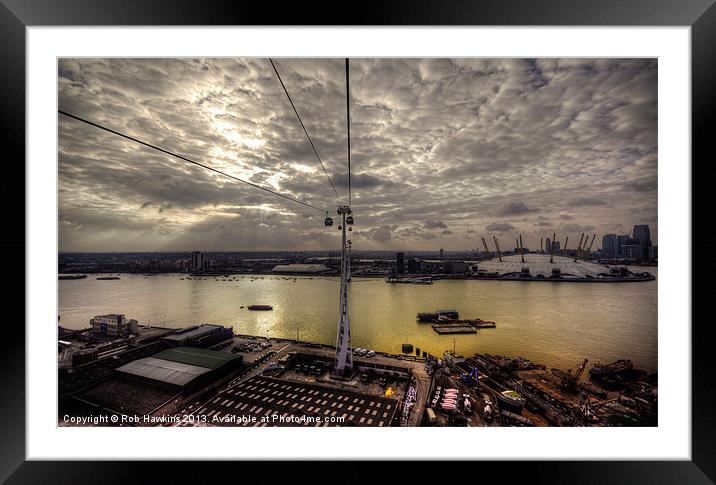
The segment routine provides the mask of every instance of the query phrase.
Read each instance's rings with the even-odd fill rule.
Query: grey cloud
[[[486,226],[486,231],[501,232],[505,232],[514,231],[515,227],[508,223],[492,223]]]
[[[424,228],[429,229],[447,229],[447,225],[441,221],[431,220],[427,220],[423,225]]]
[[[606,201],[601,198],[591,197],[579,197],[571,201],[571,204],[577,206],[583,206],[608,205]]]
[[[511,202],[503,207],[498,211],[498,215],[503,216],[508,216],[529,213],[538,211],[538,209],[532,209],[526,206],[524,202]]]

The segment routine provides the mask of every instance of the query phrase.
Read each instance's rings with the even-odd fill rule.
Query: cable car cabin
[[[352,215],[348,215],[346,219],[346,223],[349,225],[353,225],[354,223],[354,219]]]
[[[350,225],[348,228],[348,231],[352,231],[352,227]]]
[[[332,226],[333,224],[333,219],[330,217],[326,217],[324,221],[325,226]]]

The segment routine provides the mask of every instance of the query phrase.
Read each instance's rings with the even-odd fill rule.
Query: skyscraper
[[[649,259],[649,248],[651,245],[650,232],[649,225],[635,225],[633,229],[633,238],[639,241],[638,243],[641,247],[641,259]]]
[[[602,251],[605,257],[610,258],[616,258],[618,255],[618,249],[617,234],[608,234],[603,236],[602,243]]]
[[[206,268],[206,261],[203,253],[199,251],[192,252],[191,269],[193,271],[204,271]]]
[[[397,268],[396,269],[396,273],[401,274],[405,273],[404,272],[404,253],[402,252],[398,252],[396,256],[396,264]]]
[[[546,238],[545,250],[547,254],[550,254],[552,250],[551,238]]]

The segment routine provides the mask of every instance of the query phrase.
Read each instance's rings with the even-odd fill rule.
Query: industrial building
[[[93,333],[102,335],[106,335],[116,337],[121,336],[125,336],[138,333],[138,321],[133,319],[127,319],[124,314],[107,314],[105,315],[98,315],[91,319],[90,323]]]
[[[229,339],[233,337],[233,329],[230,327],[225,327],[213,324],[201,324],[180,329],[162,338],[163,341],[175,347],[182,346],[187,346],[205,348]]]
[[[233,375],[241,368],[243,360],[241,355],[190,347],[178,347],[160,352],[152,356],[130,362],[116,369],[115,374],[122,379],[147,384],[171,391],[176,391],[186,395],[192,394],[202,389],[217,385]]]

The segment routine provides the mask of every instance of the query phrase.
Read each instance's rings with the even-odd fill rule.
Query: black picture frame
[[[5,184],[13,189],[1,191],[8,213],[2,246],[7,258],[5,269],[14,275],[7,301],[21,302],[25,289],[17,277],[24,274],[24,261],[17,256],[25,253],[24,213],[15,209],[23,191],[25,146],[25,28],[30,26],[141,25],[401,25],[690,26],[692,55],[692,221],[709,220],[708,207],[710,202],[706,184],[712,184],[709,172],[711,127],[716,107],[716,7],[713,0],[606,0],[584,1],[554,0],[499,0],[432,2],[425,0],[374,2],[339,7],[336,2],[295,2],[280,6],[270,2],[209,1],[91,0],[0,0],[0,50],[3,63],[0,73],[0,115],[5,152]],[[692,444],[692,461],[655,461],[486,463],[466,468],[468,472],[507,474],[508,482],[528,480],[533,483],[713,483],[716,478],[716,441],[714,367],[711,363],[712,341],[708,338],[710,320],[705,312],[709,285],[697,285],[698,279],[713,275],[714,259],[699,262],[699,272],[692,272]],[[64,483],[129,482],[156,465],[146,462],[141,466],[124,462],[96,462],[83,463],[25,461],[25,328],[8,318],[3,332],[5,344],[0,352],[0,405],[2,425],[0,444],[0,479],[13,483]],[[191,463],[174,463],[170,472],[182,476],[182,482],[201,480],[219,468],[199,467]],[[701,229],[693,237],[693,253],[707,254],[716,247],[713,230]],[[289,466],[269,466],[274,480],[313,472],[312,464],[293,464]],[[372,478],[359,463],[349,463],[340,468],[350,482]],[[415,480],[425,481],[428,475],[413,470]],[[706,317],[700,321],[695,318],[703,308]]]

